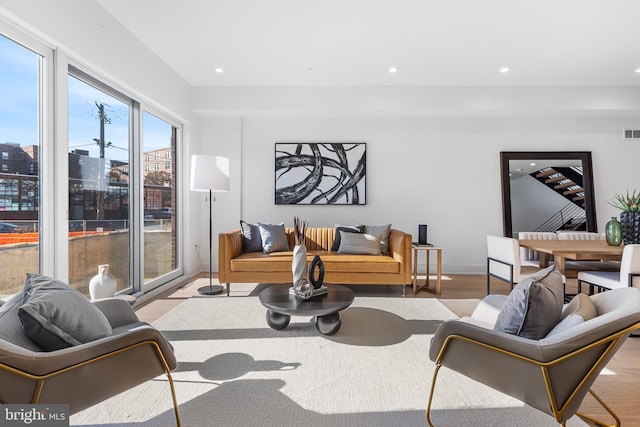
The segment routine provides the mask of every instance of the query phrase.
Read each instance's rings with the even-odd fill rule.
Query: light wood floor
[[[640,337],[629,337],[596,381],[593,390],[619,415],[623,426],[640,426],[640,404],[637,395],[640,384]],[[476,301],[486,295],[486,275],[449,275],[443,278],[442,292],[439,296],[427,288],[414,295],[408,286],[406,298],[439,298],[460,317],[467,314]],[[214,296],[203,297],[198,294],[197,287],[209,285],[208,278],[200,278],[195,280],[191,280],[171,290],[165,292],[152,300],[135,307],[138,316],[142,321],[152,322],[160,317],[185,300],[191,298],[228,298],[225,293]],[[395,298],[401,298],[401,286],[351,286],[357,296],[375,296]],[[588,395],[583,402],[581,411],[604,421],[610,421],[608,414]],[[231,297],[251,296],[256,284],[231,284]],[[508,284],[492,279],[491,292],[508,294]],[[568,280],[566,293],[575,293],[577,289],[574,278]],[[425,382],[425,388],[430,385]],[[219,283],[214,278],[214,283]]]

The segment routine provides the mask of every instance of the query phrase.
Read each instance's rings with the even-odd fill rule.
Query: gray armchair
[[[150,325],[139,320],[127,302],[116,298],[100,300],[93,302],[106,317],[112,329],[112,335],[103,338],[53,351],[45,351],[25,335],[16,314],[12,310],[21,303],[22,294],[18,294],[0,307],[2,326],[0,333],[0,403],[7,404],[70,404],[70,414],[75,413],[126,390],[163,374],[167,376],[171,390],[176,421],[180,426],[180,420],[173,382],[170,372],[176,367],[176,360],[171,346],[161,333]]]
[[[429,425],[433,426],[430,415],[432,401],[436,388],[436,381],[440,368],[446,367],[513,397],[553,417],[562,425],[575,414],[586,420],[604,425],[588,416],[577,412],[586,394],[590,393],[616,421],[616,426],[621,425],[618,417],[590,388],[601,371],[633,330],[640,327],[640,288],[623,288],[589,296],[595,306],[597,315],[589,320],[581,322],[538,340],[533,340],[497,331],[492,329],[500,307],[506,296],[490,295],[483,300],[471,317],[446,322],[441,325],[432,339],[429,356],[436,364],[426,414]]]

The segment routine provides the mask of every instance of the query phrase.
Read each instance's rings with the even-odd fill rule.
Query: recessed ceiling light
[[[635,73],[640,74],[640,68],[637,68],[635,71]]]
[[[501,67],[499,71],[504,74],[504,73],[508,73],[510,70],[510,68],[508,67]]]
[[[215,72],[218,73],[222,73],[225,71],[221,68],[219,67],[215,69]]]
[[[537,163],[534,162],[530,163],[530,166],[535,166],[536,164]]]
[[[396,67],[391,67],[389,70],[390,73],[395,73],[399,71],[400,70]]]

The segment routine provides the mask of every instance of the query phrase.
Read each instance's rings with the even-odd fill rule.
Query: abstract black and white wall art
[[[366,143],[275,143],[275,205],[303,204],[354,205],[366,205]]]

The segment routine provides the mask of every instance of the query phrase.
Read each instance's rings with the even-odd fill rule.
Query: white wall
[[[373,224],[391,222],[394,227],[411,233],[417,238],[417,223],[429,224],[429,240],[444,248],[444,271],[450,273],[485,272],[486,234],[502,234],[501,193],[499,151],[592,151],[599,231],[607,220],[618,213],[606,203],[614,192],[640,186],[640,169],[636,166],[640,155],[640,144],[621,140],[621,129],[640,125],[640,120],[623,118],[458,117],[415,117],[411,118],[379,117],[244,117],[242,121],[242,133],[234,140],[226,140],[225,144],[241,145],[241,156],[231,158],[236,168],[241,168],[242,188],[240,217],[229,219],[228,228],[237,227],[237,219],[242,218],[249,221],[282,222],[291,225],[293,216],[308,218],[312,226],[328,226],[358,222]],[[367,204],[363,206],[275,206],[274,201],[274,142],[367,142]],[[220,118],[204,117],[203,128],[217,128]]]

